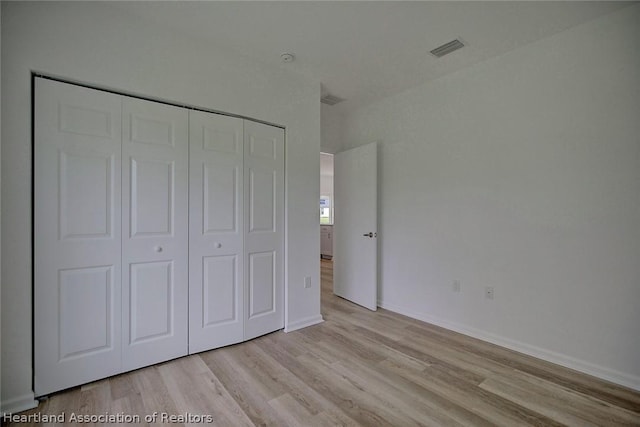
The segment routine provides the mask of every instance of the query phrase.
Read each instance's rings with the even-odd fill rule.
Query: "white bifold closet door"
[[[188,351],[188,112],[182,108],[123,96],[123,158],[122,199],[123,231],[122,244],[123,336],[122,359],[124,372],[185,355]]]
[[[188,354],[188,111],[179,108],[39,78],[36,82],[34,175],[35,201],[34,224],[35,240],[35,391],[38,396]]]
[[[196,111],[40,78],[35,79],[34,206],[34,305],[35,395],[40,396],[170,359],[247,340],[284,327],[284,129],[242,119]]]
[[[35,208],[34,217],[35,251],[34,339],[35,343],[35,391],[38,396],[119,373],[121,369],[121,99],[118,95],[36,78],[34,169]]]
[[[245,247],[245,308],[244,339],[247,340],[280,329],[284,326],[284,209],[284,130],[279,128],[250,121],[244,121],[244,192],[245,208],[244,213]]]
[[[237,118],[192,110],[190,117],[190,217],[189,353],[194,353],[247,340],[282,328],[284,324],[284,133],[282,129]]]
[[[190,111],[190,189],[189,296],[189,352],[193,353],[244,341],[244,319],[243,290],[244,275],[243,240],[243,119],[196,111]]]

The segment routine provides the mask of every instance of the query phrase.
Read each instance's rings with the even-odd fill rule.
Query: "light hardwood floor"
[[[70,414],[139,414],[143,425],[145,415],[153,413],[211,415],[215,426],[336,426],[373,426],[382,425],[405,426],[431,425],[500,426],[535,425],[607,426],[640,425],[640,393],[542,361],[384,310],[372,312],[332,295],[332,262],[322,260],[322,310],[325,323],[287,334],[278,332],[244,343],[179,359],[97,382],[51,396],[36,409],[25,414],[38,413],[56,415],[64,412],[68,421]]]

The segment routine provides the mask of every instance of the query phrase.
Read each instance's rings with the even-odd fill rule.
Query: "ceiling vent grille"
[[[321,102],[328,105],[334,105],[344,101],[344,99],[328,94],[321,98]]]
[[[459,39],[455,39],[434,49],[430,51],[431,54],[439,58],[444,56],[457,50],[465,46]]]

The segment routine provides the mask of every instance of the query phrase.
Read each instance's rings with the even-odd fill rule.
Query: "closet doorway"
[[[159,362],[245,340],[284,328],[284,129],[246,119],[202,111],[35,76],[34,141],[34,391],[39,396]]]

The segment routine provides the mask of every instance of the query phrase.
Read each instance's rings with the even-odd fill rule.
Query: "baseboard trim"
[[[7,400],[3,400],[1,403],[1,410],[2,414],[12,414],[35,408],[38,406],[38,402],[35,398],[34,392],[30,392],[21,396]]]
[[[318,316],[313,316],[302,319],[295,322],[290,323],[284,327],[284,332],[286,333],[290,332],[311,326],[317,324],[324,322],[324,318],[320,315],[316,315]]]
[[[378,300],[378,306],[385,309],[450,330],[522,353],[559,365],[636,390],[640,392],[640,377],[601,366],[563,354],[497,335],[475,328],[449,321],[438,317],[408,309],[404,307]]]

